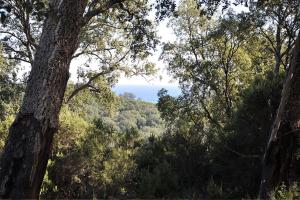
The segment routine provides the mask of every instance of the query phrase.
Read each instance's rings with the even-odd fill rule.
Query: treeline
[[[253,198],[257,196],[261,174],[261,160],[263,155],[268,134],[279,101],[282,82],[283,78],[275,78],[271,73],[265,78],[259,76],[252,81],[247,88],[239,92],[239,102],[229,119],[221,125],[212,119],[207,118],[206,113],[194,112],[183,95],[177,98],[169,96],[163,88],[159,93],[159,100],[157,107],[153,104],[135,99],[134,95],[127,93],[117,98],[109,89],[103,90],[106,94],[97,94],[86,91],[75,97],[69,103],[64,105],[60,117],[60,127],[53,144],[53,148],[48,165],[41,192],[41,198],[180,198],[205,198],[210,199]],[[2,149],[7,134],[7,130],[16,112],[21,93],[24,89],[21,84],[14,81],[13,76],[2,76],[9,71],[1,71],[1,86],[7,88],[2,90],[1,113],[3,113],[0,124]],[[70,85],[68,92],[75,86]]]

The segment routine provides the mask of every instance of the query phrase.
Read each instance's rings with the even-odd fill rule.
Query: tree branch
[[[273,39],[269,38],[271,37],[266,34],[268,33],[265,33],[262,29],[261,27],[260,29],[261,33],[265,36],[265,38],[269,41],[271,46],[272,46],[273,51],[276,52],[276,47],[274,45],[274,41],[271,40]]]
[[[110,67],[106,70],[98,73],[93,76],[84,84],[75,89],[71,94],[66,101],[66,103],[67,103],[82,90],[83,90],[91,86],[91,83],[96,79],[101,76],[108,74],[117,69],[116,66],[119,63],[125,59],[128,54],[129,54],[130,50],[128,50],[125,54],[114,63],[111,64],[111,67]]]
[[[224,148],[229,151],[241,157],[246,158],[261,159],[262,159],[262,156],[256,155],[249,155],[241,153],[231,148],[226,145],[224,145]]]
[[[83,16],[82,26],[84,26],[95,16],[105,12],[110,8],[117,4],[121,4],[124,0],[112,0],[108,1],[105,5],[100,6],[99,8],[95,8],[98,2],[98,0],[94,0],[91,4],[91,6],[89,7],[93,9],[88,9],[90,10],[85,14],[84,18]]]
[[[87,83],[83,84],[75,89],[71,94],[66,101],[66,103],[70,103],[68,102],[75,96],[82,90],[86,89],[86,88],[90,87],[92,82],[99,77],[110,73],[114,70],[114,67],[110,67],[109,69],[98,73],[93,76],[89,79]]]

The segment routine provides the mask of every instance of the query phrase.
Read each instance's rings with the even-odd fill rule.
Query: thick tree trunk
[[[266,198],[270,198],[270,193],[283,182],[288,184],[290,170],[292,166],[293,155],[295,150],[295,139],[299,133],[300,123],[300,37],[299,34],[293,51],[292,58],[292,62],[283,88],[281,100],[277,113],[277,115],[272,128],[270,137],[264,157],[263,166],[263,174],[260,191],[260,197],[264,199]]]
[[[9,131],[9,136],[1,160],[0,167],[0,198],[12,198],[17,199],[38,198],[41,185],[45,171],[54,134],[58,127],[58,117],[67,83],[69,74],[69,67],[71,60],[73,54],[78,47],[78,40],[83,14],[88,0],[50,0],[50,11],[47,18],[44,23],[43,30],[38,49],[37,50],[21,108],[16,118]]]

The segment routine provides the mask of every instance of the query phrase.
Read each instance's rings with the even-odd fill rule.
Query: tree
[[[300,36],[298,35],[293,52],[291,57],[291,61],[289,61],[290,54],[288,53],[295,37],[298,23],[299,9],[297,9],[299,5],[298,1],[284,1],[284,5],[282,1],[259,1],[257,2],[251,1],[235,1],[238,3],[243,2],[249,5],[252,11],[258,9],[260,5],[264,9],[268,10],[268,16],[263,19],[272,18],[272,20],[277,20],[275,24],[275,40],[269,38],[269,33],[265,35],[273,47],[275,58],[275,63],[274,72],[278,74],[280,65],[288,66],[288,72],[281,96],[281,100],[273,126],[267,148],[265,153],[263,165],[263,175],[261,183],[260,194],[260,198],[269,198],[272,191],[283,182],[288,184],[294,157],[296,145],[295,141],[299,126],[299,93],[297,88],[299,87],[299,70]],[[224,8],[228,7],[230,2],[226,0],[201,0],[197,2],[201,5],[204,4],[209,8],[203,10],[214,12],[220,3],[224,3]],[[281,37],[283,34],[287,34],[287,39]],[[294,6],[290,7],[291,2],[295,3]],[[284,56],[286,60],[282,60]],[[282,49],[284,45],[285,50]]]
[[[163,197],[169,197],[175,193],[177,197],[184,198],[190,197],[208,199],[231,199],[256,198],[258,194],[262,168],[261,163],[265,148],[265,142],[268,137],[268,131],[275,117],[276,112],[280,99],[280,92],[282,85],[282,79],[274,75],[272,71],[269,71],[269,76],[258,75],[250,84],[247,88],[241,91],[238,96],[240,100],[230,119],[224,124],[224,128],[220,129],[212,122],[206,120],[205,112],[200,110],[195,111],[184,109],[189,106],[189,101],[183,101],[183,97],[176,98],[169,96],[164,89],[159,93],[159,97],[158,107],[164,120],[167,124],[166,131],[160,138],[155,138],[155,144],[159,144],[165,147],[157,146],[157,154],[152,157],[150,151],[138,161],[138,167],[144,175],[143,183],[147,189],[146,191],[140,190],[150,197],[160,197],[159,194]],[[168,164],[164,165],[171,173],[171,177],[176,177],[175,185],[179,188],[166,190],[155,196],[160,189],[157,185],[161,184],[156,176],[164,169],[160,164],[164,162]],[[142,154],[146,149],[142,148],[137,152]],[[159,160],[157,164],[152,164],[156,157]],[[170,177],[165,176],[165,180],[169,179]],[[156,185],[151,182],[157,181]],[[147,165],[150,170],[147,172]],[[158,149],[163,149],[162,153]],[[147,162],[142,164],[140,161]],[[179,191],[177,195],[175,191]]]
[[[214,175],[216,183],[222,183],[223,189],[223,198],[235,199],[238,198],[257,198],[260,186],[259,183],[261,179],[262,165],[261,165],[266,145],[266,141],[269,136],[269,131],[275,117],[280,100],[280,93],[282,88],[283,76],[279,77],[273,74],[273,70],[270,71],[268,76],[257,76],[250,86],[241,92],[241,100],[233,117],[225,126],[222,137],[214,146],[212,156],[214,161],[213,163],[212,172]]]
[[[274,69],[274,73],[279,76],[280,68],[282,65],[286,71],[289,67],[292,47],[294,46],[296,38],[296,34],[299,29],[300,16],[298,11],[299,9],[299,1],[289,0],[283,0],[281,1],[267,1],[263,3],[259,4],[255,4],[252,9],[250,14],[254,19],[254,21],[258,29],[258,33],[262,34],[267,40],[270,45],[270,50],[273,52],[275,61]]]
[[[78,41],[78,37],[83,20],[82,16],[87,3],[86,1],[49,1],[51,9],[49,15],[45,22],[38,49],[36,53],[22,105],[19,113],[10,129],[8,139],[2,156],[0,176],[2,178],[1,185],[1,198],[37,198],[45,171],[48,159],[54,132],[57,130],[58,122],[58,116],[62,103],[64,93],[68,79],[69,74],[68,70],[72,56],[77,49]]]
[[[264,37],[256,34],[255,29],[251,28],[249,18],[243,14],[238,15],[228,12],[226,16],[221,18],[217,21],[208,19],[204,16],[200,16],[194,1],[183,1],[171,23],[179,40],[165,45],[162,57],[169,63],[168,67],[172,75],[179,79],[183,95],[175,99],[166,95],[164,90],[160,92],[161,97],[158,105],[163,118],[169,122],[168,127],[172,133],[185,134],[193,134],[200,137],[199,141],[207,144],[207,154],[213,154],[212,159],[220,160],[212,165],[212,181],[218,185],[223,185],[224,190],[227,189],[227,198],[234,198],[238,195],[243,198],[242,194],[234,190],[239,190],[252,196],[257,195],[258,189],[254,184],[247,188],[250,184],[246,181],[240,184],[237,175],[243,174],[247,175],[257,181],[260,174],[259,167],[253,169],[254,173],[247,174],[237,169],[235,164],[230,161],[234,160],[243,167],[253,168],[253,163],[259,165],[263,150],[263,141],[258,147],[257,151],[252,149],[257,146],[249,141],[265,138],[267,133],[262,134],[250,132],[248,136],[246,131],[228,130],[228,124],[237,117],[236,111],[241,103],[242,91],[250,85],[257,76],[273,76],[267,72],[274,63],[271,52],[267,50],[269,45]],[[245,146],[238,145],[237,137],[248,137]],[[248,113],[249,121],[256,115]],[[235,177],[232,173],[225,174],[234,170],[238,173]],[[261,129],[252,124],[256,131]],[[258,118],[262,120],[271,116]],[[264,97],[263,102],[269,102]],[[268,127],[263,127],[266,132]],[[221,198],[226,198],[225,193]],[[202,158],[199,152],[199,159]],[[232,180],[233,175],[236,181]]]
[[[131,13],[130,6],[137,2],[109,0],[104,2],[96,0],[89,1],[87,0],[50,0],[45,8],[46,8],[45,18],[41,34],[38,38],[38,45],[32,45],[36,48],[31,62],[29,55],[29,61],[32,66],[22,104],[19,112],[9,131],[9,136],[2,155],[0,172],[1,182],[0,181],[1,189],[0,194],[1,198],[37,198],[38,196],[48,160],[54,134],[58,127],[58,117],[62,105],[67,83],[69,76],[69,67],[74,54],[80,45],[81,34],[92,24],[93,17],[98,16],[110,20],[110,10],[118,14],[116,18],[126,23],[130,21],[137,26],[131,28],[128,36],[134,41],[129,48],[131,55],[147,56],[147,50],[153,46],[153,39],[146,34],[147,27],[151,26],[150,22],[146,20],[142,20],[147,13],[147,9],[141,9],[137,12]],[[19,23],[20,27],[24,29],[24,33],[26,37],[25,44],[35,41],[29,34],[31,29],[28,26],[31,19],[30,16],[38,15],[38,5],[41,1],[4,1],[7,5],[8,11],[11,11],[10,20]],[[22,57],[22,51],[16,51],[12,54],[18,58]],[[11,33],[7,33],[22,43],[24,39],[10,34]],[[110,72],[117,66],[112,64],[109,68]],[[27,51],[26,58],[33,48]],[[137,3],[138,6],[144,3]],[[27,45],[28,49],[32,47]]]
[[[299,117],[300,119],[299,110],[300,106],[299,102],[300,96],[298,88],[300,83],[300,64],[300,37],[299,34],[293,51],[291,65],[288,72],[284,86],[282,91],[280,104],[277,113],[271,132],[264,158],[263,167],[263,174],[261,183],[260,194],[260,198],[270,198],[271,192],[283,182],[289,185],[289,180],[294,159],[295,150],[297,143],[296,141],[299,128]]]
[[[157,43],[151,24],[145,17],[149,10],[144,1],[114,0],[105,1],[95,0],[72,0],[29,1],[0,1],[0,17],[8,19],[7,28],[3,27],[0,31],[7,36],[2,38],[6,58],[30,63],[32,68],[22,105],[16,119],[10,129],[8,140],[3,153],[0,169],[1,185],[0,194],[1,198],[37,198],[45,171],[54,133],[58,127],[58,117],[63,101],[69,75],[70,62],[75,57],[86,55],[90,60],[97,59],[101,67],[100,71],[80,71],[80,82],[69,96],[68,101],[80,91],[87,88],[93,91],[102,91],[101,78],[105,75],[111,84],[115,81],[116,73],[122,71],[129,74],[152,71],[151,63],[143,63],[143,69],[135,63],[133,69],[125,67],[128,62],[146,58]],[[169,118],[180,124],[175,131],[186,133],[177,138],[182,145],[181,151],[190,150],[186,138],[201,144],[210,140],[223,138],[218,136],[220,130],[232,116],[239,102],[239,93],[252,79],[251,70],[262,73],[250,63],[259,59],[252,59],[255,55],[249,52],[251,41],[245,41],[246,36],[250,32],[236,16],[230,16],[223,18],[221,23],[214,26],[199,16],[199,9],[202,14],[214,12],[220,3],[224,3],[224,8],[228,7],[230,0],[197,0],[197,4],[192,1],[186,1],[188,10],[180,9],[176,26],[180,42],[165,45],[165,59],[169,61],[172,73],[180,79],[184,95],[177,99],[168,98],[164,105],[172,105],[164,114],[175,111]],[[288,181],[296,143],[294,141],[298,130],[300,94],[297,89],[299,84],[299,66],[300,39],[297,39],[293,59],[283,91],[280,105],[264,159],[264,175],[261,187],[261,197],[268,197],[271,191],[283,181]],[[281,14],[277,29],[275,51],[277,57],[275,70],[277,74],[279,60],[289,55],[281,53],[282,45],[287,44],[287,53],[292,41],[282,41],[281,34],[282,16],[289,16]],[[158,0],[159,19],[169,15],[174,11],[174,0]],[[170,177],[170,166],[163,157],[160,167],[153,170],[158,175],[162,174]],[[208,143],[200,148],[205,158],[206,152],[211,147]],[[146,121],[137,114],[137,126],[142,126]],[[194,163],[197,152],[185,157]],[[244,155],[226,146],[227,150],[243,156]],[[273,8],[289,13],[280,8],[280,1]],[[184,117],[188,117],[188,123],[180,119],[182,112]],[[114,38],[121,35],[126,40],[120,41]],[[158,196],[163,196],[163,192],[158,188]],[[207,9],[202,9],[201,4],[206,4]],[[238,2],[253,3],[253,0]],[[38,22],[44,18],[43,26]],[[172,184],[177,180],[168,179]],[[214,179],[209,186],[214,187]],[[186,163],[184,157],[181,163]],[[159,183],[163,179],[158,178]]]
[[[247,87],[256,74],[265,73],[267,67],[265,62],[262,58],[266,58],[270,53],[263,54],[253,53],[251,48],[255,49],[259,47],[265,51],[267,47],[263,38],[256,35],[252,28],[247,25],[251,22],[243,14],[237,15],[230,13],[223,17],[220,17],[218,21],[203,16],[199,16],[197,5],[193,0],[182,2],[178,9],[176,17],[172,18],[171,24],[178,38],[178,41],[165,44],[162,58],[168,62],[168,69],[175,78],[178,78],[184,95],[183,99],[189,104],[188,112],[204,112],[209,120],[222,124],[229,119],[239,100],[237,95],[243,88]]]
[[[78,69],[78,81],[73,92],[68,95],[67,102],[84,89],[89,89],[94,92],[99,92],[100,89],[97,80],[105,77],[111,84],[115,83],[120,73],[125,73],[126,77],[138,74],[147,75],[154,72],[153,64],[143,59],[150,55],[149,50],[155,48],[157,41],[153,30],[146,28],[152,26],[151,22],[145,18],[150,8],[145,1],[135,1],[135,6],[122,4],[119,9],[109,9],[109,15],[106,11],[94,18],[90,17],[90,19],[80,32],[78,48],[72,58],[73,59],[81,58],[87,61]],[[49,7],[46,1],[35,0],[27,3],[13,0],[15,1],[4,1],[4,7],[9,9],[11,14],[5,18],[4,25],[0,28],[0,32],[3,36],[1,40],[3,44],[6,59],[15,61],[17,64],[21,62],[33,65],[33,56],[36,50],[37,44],[40,38],[42,29],[42,21],[48,14]],[[91,4],[91,8],[101,6],[96,4]],[[2,15],[4,10],[1,10]]]

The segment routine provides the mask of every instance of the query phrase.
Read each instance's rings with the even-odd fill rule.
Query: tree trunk
[[[47,18],[44,23],[43,30],[33,64],[22,105],[18,114],[9,131],[9,135],[2,156],[0,166],[0,198],[26,199],[33,198],[38,198],[39,193],[43,178],[45,172],[54,134],[58,127],[58,117],[61,107],[69,75],[69,67],[72,56],[78,47],[78,38],[80,31],[83,14],[88,0],[50,0],[50,10]]]
[[[283,182],[288,185],[290,170],[292,166],[293,155],[295,151],[295,139],[298,133],[299,135],[300,121],[300,36],[299,34],[293,51],[291,65],[283,88],[281,100],[277,113],[277,115],[272,128],[270,137],[264,157],[263,166],[263,171],[260,192],[260,197],[264,199],[266,198],[270,198],[270,193]]]
[[[279,13],[282,13],[282,7],[280,4],[277,11],[278,14],[277,15],[278,23],[276,29],[275,46],[275,50],[274,54],[275,58],[275,62],[274,71],[275,75],[279,76],[281,62],[282,60],[281,54],[282,46],[282,41],[281,37],[282,27],[283,20],[281,14]]]

